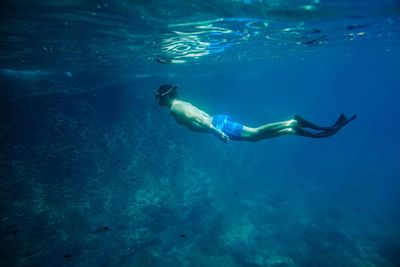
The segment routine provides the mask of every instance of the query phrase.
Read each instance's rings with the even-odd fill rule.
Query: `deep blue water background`
[[[58,5],[40,1],[37,5],[23,2],[11,4],[4,1],[1,20],[0,107],[1,130],[0,177],[0,265],[8,266],[399,266],[400,262],[400,164],[397,117],[400,117],[398,3],[393,1],[321,2],[322,7],[309,15],[300,5],[312,4],[318,7],[319,1],[282,2],[276,7],[268,1],[259,2],[267,9],[252,9],[253,1],[244,1],[243,6],[225,1],[214,3],[193,1],[191,6],[178,1],[101,3],[93,1],[67,1]],[[324,139],[284,136],[255,143],[235,142],[224,144],[213,136],[194,133],[177,124],[165,109],[154,103],[154,92],[164,83],[178,84],[180,97],[209,113],[226,113],[236,120],[251,127],[292,118],[295,113],[321,125],[331,125],[342,112],[349,116],[359,114],[358,118],[332,137]],[[325,38],[309,44],[300,43],[322,33],[304,34],[305,30],[297,27],[289,37],[284,31],[267,32],[258,20],[252,20],[261,33],[256,33],[240,24],[241,20],[211,22],[222,28],[240,28],[237,34],[209,34],[219,49],[208,55],[184,58],[187,62],[174,64],[180,53],[164,52],[162,40],[179,36],[163,24],[185,23],[222,17],[269,19],[272,15],[271,27],[286,28],[305,20],[305,27],[322,29]],[[265,41],[264,34],[275,37],[273,41]],[[179,30],[194,30],[185,24]],[[194,46],[186,39],[181,45]],[[359,37],[348,35],[363,32]],[[193,8],[199,11],[187,14]]]

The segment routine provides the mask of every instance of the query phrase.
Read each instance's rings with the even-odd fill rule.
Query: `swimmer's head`
[[[172,100],[178,97],[177,86],[175,85],[166,84],[159,87],[159,88],[156,94],[155,95],[157,101],[158,99],[158,104],[161,106],[169,106],[171,101]]]

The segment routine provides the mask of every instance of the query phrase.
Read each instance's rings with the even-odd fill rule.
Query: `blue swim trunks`
[[[236,140],[240,140],[242,139],[241,135],[243,127],[243,125],[239,123],[232,121],[231,117],[228,115],[219,114],[215,114],[213,117],[212,121],[212,125],[218,129],[221,130],[231,138],[229,139]]]

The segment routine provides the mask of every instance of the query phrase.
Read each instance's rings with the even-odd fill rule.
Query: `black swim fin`
[[[294,117],[297,122],[297,125],[302,128],[308,128],[316,130],[320,130],[324,131],[328,130],[332,130],[337,127],[322,127],[315,124],[304,119],[299,115],[295,115]]]
[[[295,115],[294,118],[297,122],[299,127],[305,128],[318,129],[319,127],[312,123],[306,120],[299,115]]]
[[[331,136],[338,132],[340,129],[341,128],[336,128],[332,130],[326,131],[328,130],[324,131],[316,132],[311,130],[307,130],[304,128],[299,127],[295,129],[295,133],[298,135],[307,137],[316,138],[323,138]]]
[[[354,115],[349,119],[346,118],[343,113],[342,113],[338,120],[333,127],[337,128],[341,128],[346,125],[350,122],[356,118],[357,118],[358,115],[356,114]]]
[[[342,113],[339,117],[338,119],[333,126],[329,127],[322,127],[308,121],[304,119],[299,115],[295,115],[294,117],[297,122],[299,127],[304,128],[310,128],[310,129],[326,131],[336,130],[343,127],[344,126],[357,117],[357,115],[353,115],[350,119],[347,119],[345,115]]]
[[[343,112],[339,117],[338,119],[332,127],[339,127],[345,122],[346,122],[347,119],[345,115],[344,114]]]

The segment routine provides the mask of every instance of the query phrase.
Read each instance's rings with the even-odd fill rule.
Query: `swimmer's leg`
[[[241,136],[242,140],[251,141],[257,141],[268,138],[271,138],[283,135],[291,134],[295,134],[294,128],[297,126],[297,121],[295,120],[286,121],[266,124],[256,128],[252,128],[244,126],[243,127]]]
[[[340,129],[353,120],[358,116],[354,114],[349,120],[342,113],[333,126],[329,127],[321,127],[303,119],[300,116],[296,115],[294,120],[285,121],[281,122],[266,124],[256,128],[252,128],[244,126],[241,134],[242,140],[251,141],[255,142],[263,139],[275,137],[285,135],[296,135],[309,137],[314,138],[323,138],[331,136],[338,132]],[[317,131],[311,131],[304,128],[309,128]]]

